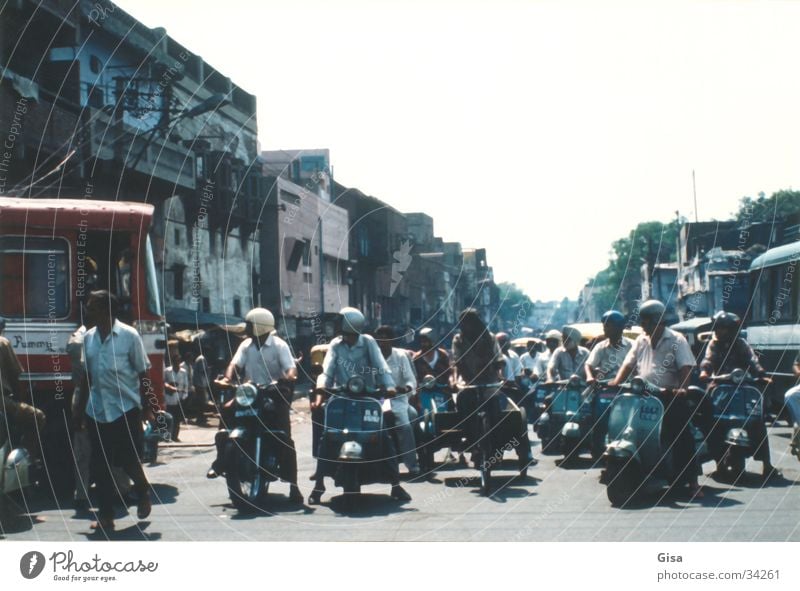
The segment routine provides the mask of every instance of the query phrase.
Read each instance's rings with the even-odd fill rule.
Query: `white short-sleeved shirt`
[[[232,362],[238,369],[244,373],[244,379],[259,385],[269,385],[284,377],[287,371],[295,368],[295,362],[288,344],[274,333],[271,333],[260,349],[253,338],[247,338],[241,343],[234,356]]]
[[[665,327],[663,333],[654,350],[651,344],[650,337],[644,334],[639,336],[634,343],[625,360],[625,364],[634,363],[639,375],[647,381],[659,387],[668,388],[677,388],[680,384],[680,368],[685,367],[692,367],[696,364],[691,348],[685,338],[680,334]]]
[[[141,408],[140,375],[151,367],[141,337],[133,327],[115,320],[110,333],[103,342],[95,327],[87,331],[83,343],[85,360],[90,386],[90,392],[86,412],[94,421],[102,423],[110,423],[135,408]]]
[[[535,373],[536,365],[536,354],[533,355],[529,352],[525,352],[520,358],[520,362],[522,366],[523,370],[529,370]]]
[[[516,352],[510,350],[504,357],[506,362],[504,368],[504,378],[508,381],[514,381],[517,377],[523,373],[522,366],[520,359]]]
[[[568,379],[573,375],[577,375],[585,380],[585,372],[584,365],[589,356],[589,351],[584,347],[578,346],[574,358],[563,346],[559,346],[555,351],[548,361],[548,372],[551,372],[554,380],[563,380]]]
[[[391,354],[386,360],[397,388],[410,387],[412,391],[416,389],[417,383],[414,370],[406,351],[402,349],[393,348]]]
[[[613,379],[617,374],[633,345],[633,341],[623,336],[619,346],[612,346],[611,341],[606,339],[596,344],[593,348],[586,363],[590,367],[603,375],[604,379]]]
[[[179,402],[184,400],[188,397],[189,391],[189,377],[184,364],[180,364],[177,371],[173,370],[172,365],[166,365],[164,372],[164,381],[176,387],[179,391],[175,392],[164,390],[165,403],[168,406],[177,406]]]
[[[359,335],[357,341],[352,347],[346,344],[341,336],[332,340],[323,362],[323,371],[317,379],[317,388],[331,388],[335,386],[345,386],[351,377],[359,376],[363,377],[367,386],[372,387],[382,385],[387,389],[395,389],[395,384],[391,371],[374,338],[368,335]]]

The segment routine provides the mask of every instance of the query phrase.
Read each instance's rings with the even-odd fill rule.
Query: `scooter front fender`
[[[567,422],[563,427],[561,431],[562,438],[571,439],[579,439],[581,436],[581,428],[579,423],[575,422]]]
[[[622,440],[624,441],[615,441],[610,443],[607,447],[604,456],[608,458],[627,461],[631,459],[635,459],[637,457],[637,453],[635,444],[631,442]]]
[[[236,427],[230,432],[229,439],[232,440],[244,439],[248,438],[248,434],[247,430],[243,427]]]
[[[739,428],[732,428],[727,433],[725,439],[725,443],[730,446],[745,449],[751,449],[751,442],[746,430]]]

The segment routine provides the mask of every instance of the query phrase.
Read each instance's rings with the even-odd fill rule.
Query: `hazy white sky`
[[[594,2],[588,3],[517,1],[279,1],[121,0],[117,4],[150,27],[163,26],[172,36],[258,98],[259,135],[263,149],[330,148],[336,180],[382,199],[403,212],[424,211],[434,217],[436,234],[471,247],[486,247],[497,281],[515,281],[534,299],[575,298],[585,281],[606,265],[611,242],[644,220],[672,220],[675,211],[694,219],[691,169],[696,169],[699,219],[724,219],[736,209],[739,197],[800,185],[800,2]]]

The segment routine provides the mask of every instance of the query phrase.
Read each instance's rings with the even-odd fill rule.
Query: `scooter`
[[[0,509],[5,513],[5,502],[12,494],[33,486],[37,481],[41,471],[41,467],[38,461],[33,460],[28,450],[13,444],[16,439],[6,414],[0,411],[0,501],[3,505]]]
[[[564,456],[563,464],[569,463],[578,458],[581,453],[586,452],[591,453],[592,459],[596,461],[601,458],[606,448],[606,437],[608,429],[608,411],[611,403],[620,391],[618,387],[608,386],[608,380],[595,382],[582,392],[580,402],[573,394],[557,397],[551,407],[551,414],[561,413],[566,415],[567,421],[561,429],[560,448]],[[559,411],[553,408],[560,402],[564,408]]]
[[[543,453],[557,453],[561,452],[568,457],[577,452],[583,438],[582,433],[588,429],[588,421],[591,415],[588,405],[584,405],[583,396],[586,386],[578,376],[573,376],[569,379],[556,381],[553,386],[555,390],[549,394],[552,398],[544,403],[545,407],[535,426],[535,430],[541,441]]]
[[[710,401],[713,409],[713,419],[707,439],[717,463],[717,473],[724,478],[736,480],[745,472],[746,461],[755,451],[755,446],[748,434],[747,428],[759,421],[764,422],[763,396],[755,385],[760,381],[741,369],[736,369],[729,374],[712,376],[706,395]]]
[[[268,492],[270,484],[280,478],[286,480],[284,455],[291,446],[288,434],[276,421],[278,405],[285,404],[286,395],[278,384],[260,385],[245,383],[236,387],[231,418],[227,425],[229,432],[223,454],[223,470],[230,499],[238,511],[245,512],[259,509]]]
[[[621,392],[609,405],[608,443],[604,456],[606,468],[601,481],[607,486],[607,496],[613,506],[623,506],[638,497],[656,493],[670,486],[676,477],[670,449],[664,449],[661,439],[661,433],[664,414],[664,407],[657,395],[666,393],[666,389],[660,388],[647,382],[638,376],[621,387]],[[696,455],[703,457],[702,436],[696,428],[692,427]],[[687,396],[687,404],[696,405],[695,401]]]
[[[384,443],[384,410],[390,410],[389,400],[381,401],[384,390],[367,387],[363,378],[356,376],[349,378],[346,386],[328,389],[329,398],[326,404],[323,433],[323,447],[327,461],[320,468],[326,471],[325,475],[333,477],[336,486],[343,488],[346,511],[353,509],[362,486],[377,483],[391,484],[388,472],[383,463],[387,460]]]
[[[433,469],[434,461],[434,453],[444,446],[438,439],[440,435],[442,413],[454,413],[455,407],[449,384],[437,383],[434,376],[426,375],[420,383],[415,401],[420,415],[415,426],[415,433],[421,470],[427,473]]]

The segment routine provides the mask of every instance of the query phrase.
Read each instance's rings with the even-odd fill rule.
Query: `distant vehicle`
[[[752,287],[752,294],[747,322],[747,340],[758,354],[762,365],[774,382],[768,389],[765,398],[765,409],[773,413],[779,412],[783,405],[783,393],[796,382],[792,369],[793,363],[800,347],[800,324],[797,319],[800,308],[800,271],[797,267],[800,259],[800,241],[770,249],[755,259],[750,266],[750,283]]]

